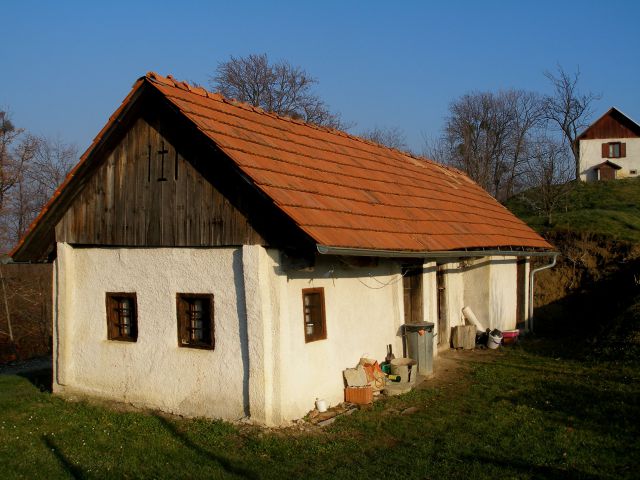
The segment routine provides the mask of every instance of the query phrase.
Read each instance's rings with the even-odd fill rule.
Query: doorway
[[[445,287],[445,269],[444,265],[438,265],[436,272],[437,300],[438,330],[438,346],[448,346],[449,342],[449,335],[447,317],[446,292]]]
[[[404,313],[404,324],[412,324],[419,323],[424,321],[423,310],[422,276],[423,272],[422,267],[405,267],[402,269],[403,281]]]
[[[517,264],[517,290],[516,294],[517,296],[516,319],[516,328],[520,329],[524,329],[526,322],[526,293],[527,295],[526,286],[526,266],[527,262],[526,259],[518,259]]]

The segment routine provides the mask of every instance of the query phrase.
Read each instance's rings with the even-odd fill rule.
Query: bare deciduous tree
[[[375,126],[374,128],[361,132],[360,136],[368,140],[393,148],[401,150],[407,150],[406,138],[404,132],[400,129],[396,127],[385,127]]]
[[[546,97],[544,103],[544,111],[546,119],[556,125],[560,130],[573,156],[574,164],[574,177],[577,181],[580,177],[579,154],[579,147],[576,141],[578,135],[589,125],[589,121],[592,115],[592,103],[601,97],[591,92],[584,94],[579,91],[578,84],[580,74],[579,69],[574,75],[567,72],[559,65],[556,74],[545,71],[545,75],[553,85],[553,94]]]
[[[503,200],[507,198],[520,188],[523,167],[526,161],[530,139],[541,126],[541,99],[537,94],[520,90],[508,90],[496,92],[480,92],[467,94],[452,103],[449,108],[450,113],[445,124],[443,137],[438,142],[437,155],[439,160],[461,169],[498,199]]]
[[[17,179],[20,174],[19,161],[16,161],[15,152],[13,150],[13,145],[23,132],[23,130],[15,128],[8,113],[4,111],[0,111],[0,212],[4,210],[6,196],[10,189],[14,186]]]
[[[36,137],[14,127],[7,112],[0,112],[0,246],[2,251],[7,251],[25,232],[31,222],[62,181],[77,159],[77,148],[73,145],[66,144],[59,139],[50,140],[44,137]]]
[[[566,200],[575,185],[573,181],[573,171],[574,167],[570,151],[562,141],[547,137],[539,137],[531,147],[526,166],[526,174],[529,185],[535,186],[523,198],[532,208],[545,218],[546,225],[552,225],[552,216]]]
[[[284,61],[270,64],[266,54],[252,54],[245,57],[237,57],[231,56],[229,60],[218,64],[215,75],[209,78],[211,86],[225,96],[236,99],[278,114],[333,128],[346,128],[337,113],[332,113],[327,105],[312,91],[312,87],[319,82],[303,69]]]

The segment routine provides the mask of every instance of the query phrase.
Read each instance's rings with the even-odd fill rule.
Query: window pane
[[[186,347],[213,349],[214,345],[213,333],[214,329],[213,324],[213,296],[205,294],[177,294],[179,345]]]
[[[190,307],[191,338],[191,339],[195,341],[202,341],[204,337],[203,326],[203,302],[199,299],[191,300]]]
[[[136,297],[136,293],[111,293],[107,292],[106,297],[108,330],[107,331],[109,340],[137,341],[137,324]]]
[[[609,157],[614,158],[619,158],[620,156],[620,143],[610,143],[609,146]]]
[[[319,288],[303,290],[302,294],[303,300],[303,316],[305,341],[308,342],[324,339],[326,338],[326,331],[324,315],[324,309],[323,290]]]

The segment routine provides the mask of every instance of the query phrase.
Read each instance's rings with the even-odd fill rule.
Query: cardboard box
[[[463,326],[456,326],[453,331],[452,342],[453,348],[474,349],[475,347],[476,327],[473,325],[465,325]]]

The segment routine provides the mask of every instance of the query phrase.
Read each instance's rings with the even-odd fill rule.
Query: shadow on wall
[[[244,415],[248,417],[250,415],[249,392],[249,367],[248,331],[243,267],[242,249],[238,249],[233,252],[233,264],[234,286],[236,290],[237,302],[236,301],[237,316],[239,323],[239,330],[241,357],[243,376],[242,382],[243,398],[243,407]]]

